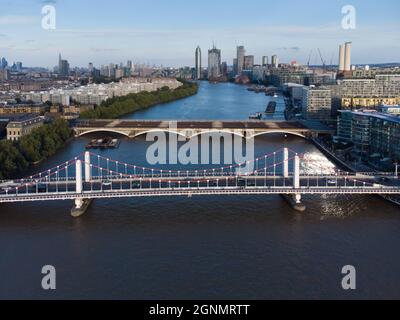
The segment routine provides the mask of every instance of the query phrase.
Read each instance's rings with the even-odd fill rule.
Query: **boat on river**
[[[261,120],[262,118],[262,113],[260,112],[256,112],[258,113],[252,114],[250,115],[249,119],[252,120]]]
[[[267,106],[265,113],[268,115],[272,115],[275,114],[276,109],[277,105],[278,104],[274,101],[270,101]]]
[[[120,143],[119,139],[115,139],[108,137],[107,138],[101,139],[95,139],[91,140],[91,142],[86,145],[86,149],[103,149],[114,148],[118,148]]]

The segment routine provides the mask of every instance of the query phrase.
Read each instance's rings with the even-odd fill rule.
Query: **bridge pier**
[[[76,200],[75,198],[75,203],[72,209],[71,210],[71,216],[75,218],[82,216],[87,210],[93,201],[93,199],[87,199],[77,198]]]
[[[301,195],[299,194],[295,194],[297,195],[281,195],[282,198],[289,203],[294,210],[300,212],[304,212],[306,211],[306,207],[301,201]]]
[[[85,199],[81,197],[75,199],[74,207],[71,210],[71,216],[76,218],[82,216],[87,210],[93,200],[91,199]],[[82,164],[81,160],[77,160],[76,163],[76,194],[83,194],[83,187],[82,168]],[[90,153],[86,152],[85,155],[85,182],[90,181]]]
[[[300,212],[304,212],[306,210],[306,206],[302,203],[302,197],[301,193],[295,193],[297,194],[291,196],[285,195],[283,195],[283,198],[291,205],[293,209]],[[300,183],[300,158],[297,154],[294,159],[294,170],[293,183],[293,187],[295,190],[299,190],[301,186]],[[285,151],[285,155],[286,157],[286,153]]]

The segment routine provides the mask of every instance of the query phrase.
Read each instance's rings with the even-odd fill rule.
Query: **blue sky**
[[[353,63],[400,62],[400,2],[396,0],[367,1],[363,0],[282,0],[278,1],[258,0],[249,1],[227,0],[152,0],[141,1],[133,0],[59,0],[53,1],[31,0],[0,0],[0,56],[4,56],[10,61],[23,61],[25,65],[51,67],[56,65],[59,51],[74,66],[86,66],[89,61],[97,65],[130,60],[138,62],[171,66],[194,65],[194,49],[200,44],[203,52],[203,64],[206,65],[206,53],[214,41],[222,51],[222,59],[230,64],[235,54],[235,47],[240,44],[246,45],[247,53],[255,55],[256,62],[260,62],[262,55],[278,54],[282,62],[294,60],[305,63],[313,49],[312,64],[321,62],[316,53],[319,47],[327,62],[337,62],[338,44],[347,41],[353,41]],[[55,6],[57,15],[56,30],[42,30],[41,25],[41,7],[48,2]],[[341,29],[342,7],[349,4],[357,9],[357,27],[354,31]]]

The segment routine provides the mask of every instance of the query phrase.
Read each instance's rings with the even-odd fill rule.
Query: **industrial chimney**
[[[345,71],[351,71],[351,53],[352,43],[350,42],[346,42],[345,45]]]
[[[339,71],[342,72],[345,70],[345,52],[344,45],[340,45],[339,50]]]

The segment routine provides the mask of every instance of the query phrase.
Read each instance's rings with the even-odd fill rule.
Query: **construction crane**
[[[323,67],[325,70],[326,64],[326,63],[323,57],[320,49],[318,47],[319,56],[320,56]]]
[[[332,53],[330,64],[330,68],[331,67],[333,66],[333,62],[335,53]]]
[[[309,67],[310,65],[311,57],[312,59],[313,50],[311,50],[308,60],[307,66]]]

